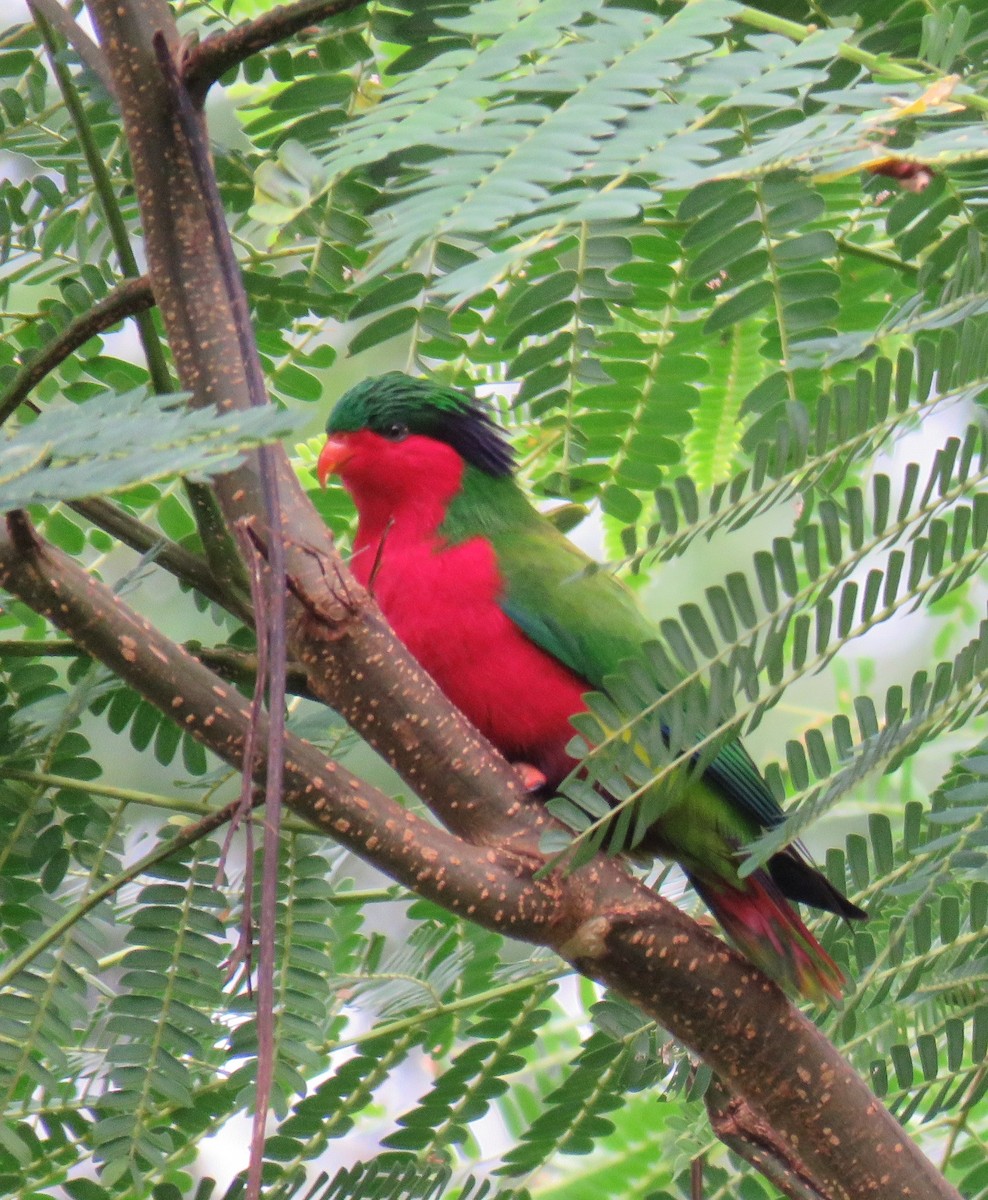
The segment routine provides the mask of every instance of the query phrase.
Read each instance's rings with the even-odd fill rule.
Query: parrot
[[[576,767],[571,718],[587,709],[586,693],[607,691],[607,679],[660,637],[629,588],[609,572],[588,570],[592,561],[533,504],[519,484],[509,439],[486,405],[466,390],[393,371],[352,386],[332,408],[316,470],[321,486],[335,473],[354,502],[358,519],[350,566],[357,580],[370,591],[397,636],[447,697],[505,758],[525,769],[550,796]],[[815,939],[790,901],[804,903],[850,920],[867,919],[810,861],[799,847],[791,844],[746,876],[739,874],[746,844],[783,821],[784,812],[740,740],[733,738],[679,788],[648,829],[641,849],[676,862],[737,948],[782,986],[817,1002],[841,998],[844,974]]]

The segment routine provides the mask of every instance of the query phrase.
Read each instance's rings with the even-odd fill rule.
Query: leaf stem
[[[127,804],[137,804],[182,815],[208,819],[223,811],[205,802],[165,796],[161,794],[85,780],[42,771],[29,771],[4,766],[3,773],[5,779],[35,785],[41,788],[70,789],[100,796]],[[284,827],[290,832],[304,834],[314,832],[311,823],[289,818]]]
[[[872,73],[894,81],[931,84],[943,78],[942,75],[908,66],[884,55],[877,55],[849,42],[840,46],[837,52],[839,57],[864,67]],[[778,33],[801,43],[819,30],[819,26],[812,24],[804,25],[745,5],[740,10],[736,19],[741,23],[764,31]],[[988,112],[988,97],[971,92],[950,97],[955,102],[980,113]]]
[[[528,988],[551,982],[571,972],[570,967],[563,965],[556,965],[541,971],[488,989],[482,992],[469,994],[458,999],[445,1002],[430,1009],[420,1011],[412,1015],[376,1025],[372,1029],[351,1037],[333,1041],[325,1049],[330,1052],[402,1033],[438,1016],[447,1016],[452,1013],[477,1008],[492,1000],[511,995]]]
[[[847,254],[874,262],[901,272],[914,276],[918,274],[920,268],[916,265],[905,261],[892,254],[867,246],[856,243],[845,237],[837,238],[838,247]]]

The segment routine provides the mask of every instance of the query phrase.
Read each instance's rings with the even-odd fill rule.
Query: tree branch
[[[493,814],[517,779],[514,772],[446,702],[396,639],[366,595],[339,562],[329,532],[308,501],[282,449],[272,447],[277,463],[283,537],[295,596],[307,599],[295,604],[295,658],[308,669],[313,690],[358,729],[395,766],[402,760],[420,794],[453,830],[498,845],[504,838],[504,821]],[[197,173],[188,142],[173,118],[170,93],[159,71],[152,42],[156,31],[163,31],[174,52],[180,40],[168,7],[160,0],[120,5],[110,0],[92,0],[92,13],[114,70],[120,70],[119,94],[143,218],[149,272],[180,377],[194,404],[248,408],[250,399],[223,267],[215,251],[213,229],[201,200]],[[215,489],[230,529],[243,523],[262,546],[270,542],[255,455],[249,455],[242,466],[215,479]],[[457,764],[482,792],[468,802],[450,793],[450,762]],[[424,722],[412,715],[420,709],[442,715]]]
[[[130,235],[116,195],[112,178],[103,158],[71,74],[59,58],[54,34],[44,17],[32,7],[40,31],[48,49],[51,66],[82,149],[122,272],[128,278],[139,279],[140,273]],[[224,524],[214,496],[208,485],[189,479],[184,484],[210,567],[216,577],[229,585],[231,591],[246,592],[247,584],[236,546]],[[150,311],[142,310],[135,313],[138,333],[145,357],[152,386],[159,395],[174,391],[161,339]],[[184,99],[180,86],[175,76],[174,87]],[[166,61],[174,76],[174,68],[166,55]]]
[[[820,1189],[797,1154],[781,1140],[774,1129],[743,1100],[731,1095],[719,1080],[713,1080],[707,1090],[704,1099],[713,1132],[722,1142],[766,1177],[790,1200],[828,1200],[828,1194]]]
[[[259,555],[248,556],[251,597],[256,616],[258,664],[245,756],[241,811],[247,812],[251,799],[248,779],[257,753],[259,718],[266,700],[269,714],[266,749],[269,768],[265,782],[265,810],[257,982],[258,1008],[257,1031],[258,1045],[253,1122],[247,1183],[247,1200],[259,1200],[261,1193],[266,1124],[275,1071],[276,1042],[274,1029],[275,975],[279,839],[282,815],[286,684],[286,566],[283,539],[276,535],[270,540],[270,555],[263,564]],[[177,125],[181,131],[198,187],[198,197],[210,228],[212,256],[219,266],[226,306],[232,319],[249,405],[260,408],[268,403],[263,372],[253,335],[247,298],[225,219],[204,128],[178,70],[164,32],[156,31],[151,40]],[[265,444],[256,453],[264,518],[268,529],[279,529],[282,519],[276,455]],[[250,955],[250,890],[244,895],[246,954]],[[250,547],[246,525],[230,526],[244,549]],[[222,538],[222,514],[216,512]]]
[[[110,328],[126,318],[151,308],[155,302],[147,275],[127,279],[85,313],[74,320],[17,372],[0,400],[0,424],[4,423],[26,399],[35,386],[48,374],[93,336]]]
[[[155,848],[123,870],[93,889],[44,930],[42,934],[13,956],[5,959],[0,970],[0,989],[8,987],[15,977],[46,949],[53,945],[87,914],[126,884],[136,879],[158,863],[170,857],[178,850],[199,840],[229,821],[239,801],[235,801],[202,816],[198,822],[180,828],[172,839],[160,842]],[[15,772],[10,778],[24,778],[27,773]],[[71,781],[72,786],[78,786],[78,781]]]
[[[82,783],[79,779],[43,771],[21,770],[4,764],[4,779],[22,782],[36,789],[54,789],[85,790],[91,797],[102,797],[122,805],[136,805],[203,820],[223,814],[219,824],[223,824],[230,819],[233,802],[220,808],[207,802],[190,800],[179,796],[166,796],[131,788],[125,788],[92,780]],[[286,829],[295,833],[312,833],[312,824],[302,819],[290,818],[285,824]],[[398,889],[393,886],[382,890],[390,898],[395,898]]]
[[[114,95],[114,82],[105,58],[99,48],[82,28],[56,0],[32,0],[32,6],[62,35],[75,51],[83,65],[95,75],[110,95]]]
[[[167,638],[66,555],[41,540],[22,513],[10,513],[0,523],[0,585],[67,634],[86,653],[101,662],[183,729],[236,769],[242,769],[245,740],[250,721],[249,702],[176,643]],[[522,931],[531,936],[546,923],[554,909],[554,884],[532,884],[529,863],[505,856],[497,860],[484,848],[473,847],[405,809],[293,734],[284,735],[286,800],[296,813],[400,883],[451,909],[491,915],[494,897],[519,912]],[[266,759],[263,750],[268,720],[260,720],[260,753],[252,775],[259,786],[266,780]]]
[[[94,497],[71,503],[69,507],[90,522],[140,553],[155,551],[155,562],[209,599],[248,624],[252,624],[252,609],[241,594],[218,581],[205,560],[145,524],[124,509],[101,497]]]
[[[253,609],[246,572],[235,541],[227,528],[219,505],[210,483],[185,478],[182,482],[205,554],[204,571],[214,583],[218,595],[225,597],[219,603],[248,624],[253,624]]]
[[[48,374],[93,336],[154,305],[154,298],[147,275],[123,282],[89,310],[74,320],[51,342],[19,370],[0,400],[0,426],[24,403],[35,413],[42,410],[27,398],[32,389]],[[72,503],[69,507],[95,525],[142,554],[157,548],[156,561],[181,580],[249,624],[252,620],[251,608],[241,590],[221,584],[205,560],[166,538],[105,498],[94,497]],[[206,487],[190,488],[190,499],[195,507]],[[197,523],[202,528],[215,505],[205,505]]]
[[[617,861],[601,857],[567,878],[533,879],[539,833],[553,824],[542,806],[519,796],[518,780],[498,804],[498,819],[511,822],[512,833],[498,851],[454,837],[407,812],[306,743],[286,735],[285,796],[290,807],[394,879],[451,910],[508,935],[551,946],[583,972],[629,997],[703,1058],[772,1127],[792,1158],[797,1155],[828,1200],[851,1200],[863,1194],[886,1200],[909,1193],[944,1200],[958,1197],[816,1027],[792,1007],[776,986],[711,934],[630,877]],[[241,769],[250,710],[246,701],[63,554],[40,542],[23,517],[14,513],[0,532],[0,582],[228,763]],[[473,782],[446,766],[451,811],[475,801]],[[255,765],[255,781],[264,780],[264,759]]]
[[[225,680],[247,686],[253,686],[257,673],[257,655],[227,646],[204,647],[197,641],[184,642],[184,649]],[[71,640],[0,640],[0,658],[67,658],[88,657],[87,652]],[[291,694],[308,699],[316,699],[309,686],[307,675],[299,664],[289,663],[286,679]]]
[[[224,73],[258,52],[328,18],[363,6],[368,0],[300,0],[295,4],[277,7],[257,18],[223,33],[213,34],[189,51],[185,61],[183,76],[194,105],[201,107],[209,89]]]

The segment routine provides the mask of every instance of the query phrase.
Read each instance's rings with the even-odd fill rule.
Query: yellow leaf
[[[944,112],[963,111],[964,106],[951,102],[949,98],[960,81],[960,76],[952,74],[934,82],[916,100],[908,101],[895,97],[889,98],[888,102],[894,107],[890,114],[882,114],[872,119],[872,124],[909,116],[920,115],[934,109]]]

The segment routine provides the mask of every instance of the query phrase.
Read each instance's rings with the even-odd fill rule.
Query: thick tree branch
[[[744,1101],[733,1096],[715,1079],[708,1088],[704,1098],[712,1129],[721,1141],[770,1180],[790,1200],[827,1200],[827,1195],[810,1176],[804,1163],[778,1136],[774,1129]]]
[[[126,277],[136,280],[141,275],[129,230],[120,207],[114,184],[95,137],[71,74],[58,56],[56,42],[52,29],[38,12],[34,8],[37,24],[48,47],[52,71],[61,92],[85,158],[121,270]],[[185,486],[209,564],[215,576],[227,583],[231,592],[246,593],[246,580],[233,539],[225,526],[215,498],[207,484],[186,479]],[[135,314],[138,334],[144,353],[152,386],[158,394],[164,395],[174,391],[162,341],[150,311],[142,310]],[[218,203],[218,190],[210,171],[209,176]],[[174,67],[166,55],[166,61],[174,76]],[[176,89],[183,100],[185,96],[179,85]]]
[[[364,6],[368,0],[300,0],[295,4],[277,7],[257,18],[223,33],[213,34],[189,51],[184,64],[184,79],[194,105],[201,106],[210,87],[226,72],[254,54],[330,17]]]
[[[495,815],[516,775],[447,703],[394,637],[375,608],[339,562],[330,535],[303,492],[282,450],[276,451],[284,543],[295,594],[310,600],[295,604],[295,658],[309,670],[312,687],[395,765],[401,760],[417,789],[454,831],[497,844],[503,839],[504,818]],[[149,272],[182,383],[197,404],[249,408],[250,398],[225,280],[189,145],[173,114],[169,91],[160,74],[153,46],[155,32],[163,31],[174,52],[180,41],[168,8],[161,0],[119,5],[110,0],[92,0],[92,12],[114,70],[119,73],[118,89],[144,223]],[[216,479],[216,491],[230,527],[245,522],[261,545],[270,542],[263,515],[265,507],[254,455],[243,466]],[[450,786],[450,762],[474,780],[475,797],[457,796]],[[424,721],[413,715],[420,708],[440,715]]]
[[[292,809],[399,882],[447,908],[511,936],[551,946],[583,972],[629,997],[707,1061],[733,1092],[764,1117],[775,1134],[775,1154],[797,1162],[828,1200],[891,1199],[910,1195],[955,1200],[957,1196],[815,1026],[791,1006],[778,988],[719,940],[629,876],[617,861],[600,857],[569,877],[532,878],[538,834],[553,823],[538,803],[501,796],[501,814],[508,804],[519,854],[472,845],[412,815],[300,739],[286,735],[285,797]],[[68,558],[40,541],[22,516],[14,514],[0,528],[0,584],[67,633],[78,644],[232,766],[241,767],[249,717],[249,703]],[[471,785],[450,774],[454,796]],[[264,780],[264,758],[255,769],[255,781]]]

